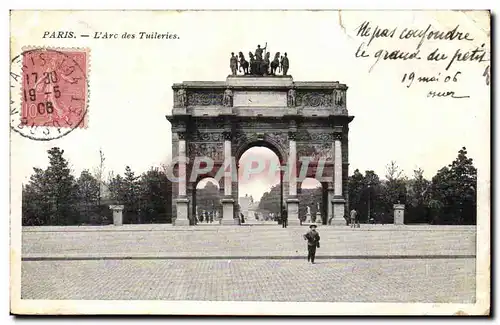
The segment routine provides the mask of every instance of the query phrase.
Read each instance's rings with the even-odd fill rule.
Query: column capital
[[[228,130],[222,132],[222,133],[224,140],[229,140],[229,142],[232,138],[232,132],[230,131],[226,131]]]
[[[179,140],[185,140],[187,135],[187,132],[184,130],[178,130],[177,133]]]
[[[288,136],[289,140],[293,140],[294,141],[296,140],[297,132],[293,130],[289,130],[291,131],[288,131]]]
[[[344,135],[340,132],[334,132],[333,135],[334,140],[342,140],[343,136]]]

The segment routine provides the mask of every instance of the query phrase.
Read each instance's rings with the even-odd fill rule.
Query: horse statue
[[[261,67],[261,72],[263,75],[267,75],[269,74],[270,60],[270,52],[267,52],[263,61],[263,63]]]
[[[246,60],[242,52],[240,50],[239,55],[239,59],[240,65],[239,70],[240,72],[243,67],[243,71],[245,75],[249,74],[249,62],[247,61]]]
[[[271,63],[270,65],[271,67],[271,75],[276,75],[276,71],[277,69],[280,65],[280,59],[279,61],[280,56],[280,52],[277,52],[275,55],[274,59]]]

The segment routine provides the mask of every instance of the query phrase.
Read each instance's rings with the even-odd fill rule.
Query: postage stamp
[[[87,114],[88,102],[88,69],[89,53],[88,49],[68,48],[42,48],[26,49],[12,60],[11,79],[11,86],[14,90],[11,94],[11,128],[26,137],[36,140],[50,140],[62,137],[77,128],[87,128],[88,118]]]

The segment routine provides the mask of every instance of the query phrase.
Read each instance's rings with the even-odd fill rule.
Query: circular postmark
[[[34,140],[47,141],[61,138],[78,128],[86,128],[88,97],[88,83],[86,71],[88,59],[86,50],[77,49],[58,49],[37,48],[24,51],[11,60],[10,83],[10,121],[11,129],[24,137]]]

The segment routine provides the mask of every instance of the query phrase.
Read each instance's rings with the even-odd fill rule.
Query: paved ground
[[[26,261],[22,263],[22,299],[73,299],[153,300],[160,299],[168,300],[257,301],[351,302],[396,302],[473,303],[475,299],[475,259],[461,258],[457,259],[383,259],[361,260],[318,260],[314,266],[303,260],[112,260],[90,261]]]
[[[165,225],[147,225],[135,226],[131,225],[120,227],[111,226],[101,227],[50,227],[24,228],[22,238],[22,255],[24,259],[63,258],[174,258],[190,257],[195,258],[218,258],[222,257],[241,258],[284,257],[289,258],[302,256],[305,245],[302,235],[307,231],[307,227],[291,227],[284,229],[277,226],[218,226],[176,227]],[[323,226],[318,229],[322,238],[319,252],[322,256],[337,257],[395,256],[426,257],[435,256],[448,257],[453,256],[474,257],[476,249],[476,227],[422,227],[366,226],[356,229]]]
[[[452,302],[469,303],[475,301],[476,227],[384,226],[365,226],[360,229],[322,226],[318,229],[322,238],[316,265],[307,264],[304,257],[306,246],[302,236],[309,228],[296,226],[283,229],[276,225],[252,226],[222,226],[208,225],[193,227],[173,227],[169,225],[129,225],[121,227],[27,227],[23,229],[22,248],[22,299],[93,299],[140,300],[145,299],[184,300],[299,301],[350,302]]]

